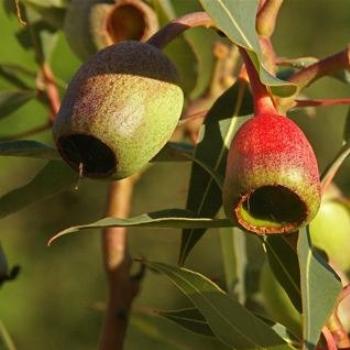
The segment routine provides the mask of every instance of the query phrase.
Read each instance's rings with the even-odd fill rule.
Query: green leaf
[[[196,147],[194,155],[195,158],[205,164],[217,174],[224,178],[226,164],[226,160],[229,146],[234,135],[242,124],[247,121],[252,110],[252,101],[245,82],[238,81],[235,85],[226,91],[223,95],[219,97],[209,112],[204,124],[201,129],[200,141]],[[187,203],[187,209],[197,213],[200,216],[208,216],[212,217],[216,215],[222,204],[222,196],[221,191],[211,176],[199,165],[194,163],[192,167]],[[182,239],[179,261],[182,265],[189,253],[205,232],[204,228],[199,230],[185,230],[182,235]]]
[[[220,228],[219,231],[221,248],[225,278],[226,290],[228,294],[232,295],[236,284],[237,277],[234,240],[235,228]]]
[[[36,92],[33,90],[16,90],[14,91],[0,91],[0,119],[7,116],[19,108],[30,100],[36,97]]]
[[[217,338],[232,348],[243,350],[247,349],[265,349],[269,348],[277,350],[290,349],[283,339],[278,336],[272,329],[240,304],[229,297],[216,285],[211,281],[199,273],[161,263],[145,261],[145,265],[150,268],[168,277],[179,290],[187,296],[207,321],[209,326]]]
[[[176,323],[181,326],[181,327],[190,331],[201,335],[213,337],[214,335],[209,326],[206,320],[201,313],[200,313],[197,308],[187,308],[176,310],[167,311],[163,310],[155,310],[155,312],[161,316],[170,320]]]
[[[4,324],[0,319],[0,336],[1,342],[5,348],[7,350],[15,350],[17,349],[11,336]]]
[[[259,73],[261,81],[266,85],[270,86],[273,93],[282,97],[286,97],[291,96],[296,93],[297,89],[295,85],[272,76],[263,66],[263,58],[255,28],[255,22],[258,4],[258,0],[220,0],[216,1],[210,0],[199,0],[205,10],[214,21],[218,28],[233,42],[241,47],[246,49],[256,68]]]
[[[99,229],[111,227],[150,227],[185,228],[200,228],[204,227],[211,228],[232,226],[232,223],[226,219],[214,219],[206,217],[198,217],[193,213],[184,209],[167,209],[159,211],[152,212],[129,218],[117,218],[107,217],[92,223],[83,225],[73,226],[58,233],[51,238],[49,244],[51,243],[60,237],[74,232],[91,229]]]
[[[40,170],[32,180],[23,186],[15,189],[7,193],[0,198],[0,219],[22,209],[31,204],[43,199],[53,196],[66,189],[70,188],[73,184],[77,182],[77,174],[61,161],[50,161],[45,167]]]
[[[322,328],[328,319],[333,309],[336,304],[336,300],[342,288],[341,283],[339,278],[329,265],[313,250],[309,230],[307,227],[302,230],[300,229],[297,249],[298,253],[300,268],[303,315],[303,333],[304,345],[303,349],[312,350],[316,348],[321,332]]]
[[[52,147],[42,143],[36,141],[30,140],[15,140],[17,141],[0,142],[0,156],[6,156],[27,157],[40,159],[55,160],[59,160],[61,159],[57,151]]]
[[[274,236],[270,236],[265,241],[265,246],[270,267],[278,281],[286,292],[289,298],[297,310],[300,312],[302,311],[300,281],[300,275],[298,257],[296,252],[286,240],[284,237]]]
[[[2,62],[0,65],[0,76],[21,90],[29,90],[31,89],[27,81],[33,82],[36,77],[36,73],[20,65],[16,64]]]

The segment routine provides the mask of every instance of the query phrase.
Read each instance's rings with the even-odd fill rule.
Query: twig
[[[322,334],[326,342],[327,346],[327,350],[338,350],[335,341],[331,332],[328,327],[326,327],[326,326],[322,328]]]
[[[268,38],[272,35],[274,31],[279,10],[284,0],[266,0],[261,7],[258,12],[256,22],[256,28],[259,35]]]
[[[14,0],[15,6],[16,16],[19,22],[22,26],[26,26],[27,24],[28,23],[24,20],[23,19],[21,11],[20,4],[19,0]]]
[[[130,273],[131,261],[128,250],[127,237],[127,232],[126,228],[107,228],[102,235],[102,246],[104,267],[107,275],[109,289],[107,307],[99,347],[100,350],[122,350],[128,322],[128,316],[131,305],[138,291],[139,281],[135,279],[130,279]],[[120,181],[114,182],[110,185],[107,213],[108,216],[119,217],[126,217],[129,215],[135,178],[128,178]]]
[[[48,105],[50,112],[49,119],[52,124],[59,110],[60,106],[60,98],[58,89],[54,75],[49,65],[45,61],[41,65],[39,73],[37,80],[37,87],[38,91],[44,93],[44,95],[42,98],[39,94],[39,99],[46,101]]]
[[[350,66],[350,45],[344,50],[340,51],[340,52],[323,59],[319,61],[304,68],[297,72],[288,79],[289,81],[298,85],[300,89],[301,89],[307,86],[317,79],[343,69],[348,69]]]
[[[322,107],[338,105],[349,105],[350,103],[350,98],[340,98],[338,99],[304,99],[300,100],[296,99],[295,102],[295,107]]]
[[[191,28],[200,27],[208,27],[214,26],[214,22],[208,15],[206,12],[194,12],[185,15],[174,20],[170,22],[151,37],[147,42],[148,43],[159,48],[163,48],[170,42],[186,30]]]

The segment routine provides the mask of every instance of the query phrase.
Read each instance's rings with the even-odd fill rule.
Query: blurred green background
[[[103,314],[101,310],[106,294],[105,277],[101,265],[100,242],[99,232],[88,231],[65,238],[50,248],[46,246],[48,238],[57,231],[70,225],[92,221],[103,216],[108,183],[87,181],[82,182],[78,191],[71,191],[34,205],[2,220],[0,224],[1,241],[10,265],[19,264],[23,270],[15,282],[5,284],[0,290],[0,317],[13,338],[18,349],[96,349]],[[342,49],[347,45],[350,37],[350,13],[348,0],[286,0],[282,8],[274,38],[276,49],[280,56],[325,56]],[[168,310],[185,306],[189,304],[168,281],[162,277],[148,272],[135,304],[136,315],[132,320],[126,344],[126,349],[220,349],[219,343],[189,333],[166,321],[142,315],[141,310],[154,307]],[[172,207],[184,207],[191,164],[154,164],[137,184],[133,205],[133,214]],[[303,127],[316,151],[321,169],[325,167],[335,154],[342,142],[342,134],[348,106],[319,108],[311,119],[301,112],[293,112],[296,121]],[[176,264],[181,235],[179,230],[151,229],[132,229],[129,233],[132,256]],[[195,248],[188,260],[187,265],[222,284],[224,275],[217,231],[211,229]],[[8,17],[0,6],[0,62],[19,63],[36,70],[33,53],[21,47],[15,37],[20,27],[15,17]],[[45,162],[3,157],[0,161],[0,195],[27,182]],[[47,117],[47,110],[37,102],[30,102],[9,117],[0,121],[0,136],[18,132],[43,123]],[[53,56],[52,65],[55,75],[67,82],[80,63],[71,53],[62,34]],[[341,97],[350,96],[350,86],[330,78],[324,78],[304,92],[312,97]],[[350,162],[346,163],[336,179],[346,193],[350,194]],[[34,138],[51,144],[50,131],[39,135]],[[7,83],[0,79],[0,88],[7,88]]]

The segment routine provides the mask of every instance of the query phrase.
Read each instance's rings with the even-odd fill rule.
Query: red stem
[[[324,338],[327,344],[327,350],[338,350],[334,339],[332,334],[330,330],[325,326],[324,328],[323,326],[322,333]]]
[[[255,115],[268,114],[278,114],[278,113],[274,105],[271,97],[265,85],[261,83],[259,76],[250,58],[245,49],[240,48],[240,52],[245,64],[248,76],[249,76],[250,83],[252,90],[254,103],[254,107]]]
[[[159,48],[164,48],[167,44],[173,40],[179,35],[188,29],[198,27],[208,27],[214,26],[214,22],[208,15],[206,12],[194,12],[185,15],[174,20],[170,22],[151,37],[147,42],[147,43]]]

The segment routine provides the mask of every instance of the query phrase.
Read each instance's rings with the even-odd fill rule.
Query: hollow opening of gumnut
[[[81,176],[94,177],[107,177],[115,171],[117,162],[113,152],[109,147],[94,136],[81,134],[73,134],[75,135],[64,136],[60,137],[57,142],[59,152],[72,168],[79,172]]]
[[[263,186],[255,190],[247,196],[241,204],[241,208],[240,212],[241,216],[240,221],[243,221],[243,225],[252,230],[258,232],[274,233],[290,231],[292,229],[296,227],[306,219],[307,213],[307,208],[305,204],[298,195],[286,187],[277,185],[278,186]]]
[[[117,43],[124,40],[140,40],[143,38],[145,31],[147,25],[145,21],[145,16],[141,9],[138,8],[134,5],[128,4],[116,6],[110,15],[107,22],[107,30],[113,42]]]

